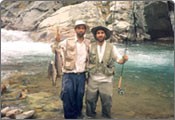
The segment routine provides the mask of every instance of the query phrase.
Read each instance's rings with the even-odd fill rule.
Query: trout
[[[54,61],[51,61],[50,65],[49,63],[48,72],[48,77],[51,81],[52,79],[52,85],[55,86],[56,86],[57,74]]]
[[[61,40],[60,40],[60,36],[59,36],[60,34],[59,28],[57,25],[56,29],[56,33],[59,37],[58,38],[56,36],[55,40],[54,45],[51,46],[53,54],[54,53],[55,53],[55,57],[54,59],[56,60],[52,61],[51,62],[48,69],[48,75],[49,79],[52,79],[52,85],[55,86],[56,86],[56,81],[58,77],[61,77],[62,73],[62,62],[63,64],[62,59],[62,57],[59,50],[58,51],[58,46],[59,42],[63,41]]]
[[[60,78],[62,74],[62,57],[60,53],[60,51],[59,53],[56,49],[55,52],[55,61],[56,62],[52,61],[51,62],[49,65],[48,71],[48,75],[49,79],[53,80],[52,81],[52,85],[55,86],[56,86],[56,82],[57,78]]]
[[[62,73],[62,57],[59,51],[57,50],[55,50],[55,65],[57,77],[61,77]]]

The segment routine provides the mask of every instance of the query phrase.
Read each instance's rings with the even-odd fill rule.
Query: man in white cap
[[[95,109],[96,111],[96,106],[98,99],[99,95],[101,99],[102,109],[102,116],[106,118],[111,118],[112,97],[113,91],[113,86],[112,81],[114,73],[114,63],[116,60],[119,64],[123,64],[128,60],[128,56],[126,55],[123,56],[123,58],[121,57],[116,48],[112,43],[110,43],[107,41],[105,40],[109,39],[111,34],[109,29],[106,28],[102,26],[97,26],[99,27],[95,27],[90,31],[93,33],[94,37],[97,41],[96,43],[91,44],[91,47],[89,51],[89,63],[88,68],[90,76],[88,83],[87,91],[86,96],[86,115],[90,117],[95,117],[96,114]]]
[[[88,60],[88,55],[89,45],[90,41],[84,38],[84,36],[88,28],[88,27],[84,21],[79,20],[75,22],[75,26],[74,28],[75,32],[75,36],[73,36],[70,38],[68,38],[63,41],[59,43],[58,48],[61,48],[60,51],[63,57],[63,65],[62,69],[63,73],[62,80],[62,88],[60,96],[63,102],[64,116],[67,119],[74,119],[81,118],[82,116],[83,99],[84,93],[86,76],[85,75],[86,67]],[[59,35],[57,35],[56,39],[59,39]]]

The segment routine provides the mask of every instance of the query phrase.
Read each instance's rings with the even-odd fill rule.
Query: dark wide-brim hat
[[[95,39],[96,37],[96,32],[99,30],[103,30],[105,32],[106,36],[105,40],[109,39],[111,35],[111,31],[107,28],[102,26],[98,26],[91,29],[92,34],[93,33]]]

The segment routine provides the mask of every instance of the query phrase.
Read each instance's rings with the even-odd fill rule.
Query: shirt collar
[[[101,47],[102,47],[106,46],[106,40],[105,40],[102,46]],[[97,47],[98,45],[100,48],[100,44],[99,46],[97,43]]]
[[[75,38],[74,36],[76,42],[78,42],[77,36],[75,34]]]

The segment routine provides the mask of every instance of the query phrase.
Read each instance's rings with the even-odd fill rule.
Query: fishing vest
[[[64,62],[63,66],[65,70],[70,71],[74,70],[75,68],[75,64],[77,56],[77,48],[75,39],[74,37],[72,38],[67,39],[66,45],[66,49],[64,53]],[[86,46],[87,55],[86,60],[86,66],[87,68],[88,60],[88,54],[90,41],[88,39],[84,39],[84,42]]]
[[[102,73],[106,75],[107,76],[115,75],[114,74],[114,63],[113,48],[113,44],[112,44],[108,42],[106,42],[106,44],[105,51],[101,62],[100,64],[97,50],[97,43],[93,43],[91,46],[91,49],[89,53],[89,62],[88,69],[91,74]]]

